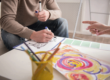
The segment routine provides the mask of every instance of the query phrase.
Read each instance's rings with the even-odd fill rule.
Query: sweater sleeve
[[[28,28],[23,26],[23,25],[16,21],[17,10],[18,6],[18,0],[2,0],[1,11],[1,18],[0,22],[2,29],[10,33],[18,35],[21,37],[29,39],[31,34],[32,34],[33,30],[32,30]]]
[[[60,9],[56,1],[57,0],[48,0],[46,6],[48,10],[50,13],[50,17],[49,18],[50,20],[54,20],[61,17],[62,14]]]

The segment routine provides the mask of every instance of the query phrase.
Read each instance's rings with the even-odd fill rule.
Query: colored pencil
[[[54,55],[58,52],[59,48],[56,48],[56,50],[54,52],[47,60],[51,60]]]
[[[39,61],[41,61],[38,56],[34,53],[28,45],[24,42],[24,43],[31,52],[38,60]]]
[[[44,61],[45,58],[48,53],[49,52],[46,52],[43,57],[41,61]]]
[[[54,52],[47,60],[50,60],[57,52],[58,51],[61,44],[61,41],[58,46]]]
[[[39,60],[37,61],[41,61],[37,56],[30,48],[25,42],[24,43],[31,52],[32,54],[33,52],[33,55]],[[48,71],[50,70],[46,67],[45,69]],[[36,70],[37,72],[37,69]]]
[[[33,56],[29,50],[25,50],[25,51],[30,57],[33,61],[39,61],[34,57],[36,56]]]
[[[23,50],[24,51],[30,56],[33,61],[39,61],[34,57],[36,56],[33,56],[29,50],[26,50],[22,45],[21,47]]]

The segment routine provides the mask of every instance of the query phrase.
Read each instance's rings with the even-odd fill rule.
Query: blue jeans
[[[27,27],[36,31],[38,31],[46,28],[44,27],[47,26],[54,34],[54,35],[62,37],[67,37],[68,39],[68,24],[67,20],[62,18],[59,18],[55,20],[47,20],[46,22],[42,22],[38,21],[35,23]],[[13,47],[18,45],[24,42],[25,40],[25,39],[20,37],[17,35],[12,34],[7,32],[3,30],[2,29],[2,33],[1,33],[3,41],[5,45],[9,50],[13,49]]]

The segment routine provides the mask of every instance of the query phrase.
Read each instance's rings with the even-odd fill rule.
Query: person
[[[13,47],[22,43],[26,40],[24,39],[29,39],[33,40],[37,42],[47,42],[51,40],[54,36],[54,35],[57,36],[64,37],[68,37],[68,23],[66,19],[62,18],[61,17],[62,13],[56,1],[57,0],[41,0],[41,7],[39,5],[39,0],[2,0],[1,4],[2,4],[0,24],[1,24],[2,31],[1,35],[4,43],[9,50],[13,49]],[[49,29],[49,31],[45,29],[45,27],[46,25]],[[39,8],[43,8],[42,9],[40,12],[39,9]],[[46,10],[45,8],[46,6]],[[36,13],[37,12],[39,13]]]
[[[89,24],[91,25],[87,27],[87,31],[88,29],[92,34],[101,35],[106,34],[110,35],[110,26],[100,23],[96,21],[83,21],[81,22],[85,24]]]

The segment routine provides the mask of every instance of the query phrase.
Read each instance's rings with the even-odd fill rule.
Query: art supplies
[[[45,58],[48,53],[49,52],[46,52],[43,57],[41,61],[44,61]]]
[[[55,50],[54,53],[50,55],[50,57],[46,60],[48,61],[52,59],[54,55],[58,52],[59,48],[59,47],[61,44],[60,42],[58,46]],[[40,69],[45,68],[47,64],[43,65],[41,65],[39,70],[36,70],[35,73],[36,74]],[[44,59],[45,54],[43,57]]]
[[[24,42],[24,43],[31,52],[32,54],[33,52],[33,54],[36,58],[37,59],[39,60],[37,61],[41,61],[38,56],[34,53],[28,45]]]
[[[32,70],[33,76],[32,76],[32,80],[39,80],[39,79],[43,79],[43,77],[48,77],[44,79],[49,79],[49,80],[52,80],[53,79],[53,66],[52,66],[52,59],[53,57],[58,51],[59,50],[59,47],[61,45],[61,43],[59,43],[58,47],[56,49],[53,54],[50,55],[50,57],[48,57],[48,59],[45,62],[44,59],[48,53],[48,52],[45,52],[44,56],[43,57],[41,61],[39,58],[36,54],[38,54],[39,53],[40,54],[41,52],[38,52],[35,54],[26,43],[24,43],[31,52],[31,53],[33,53],[33,55],[30,54],[30,52],[28,50],[26,50],[21,46],[22,49],[25,50],[26,53],[28,53],[29,56],[33,59],[31,61],[32,61],[32,68],[33,70]],[[34,58],[33,55],[35,56]],[[38,61],[36,59],[38,59]],[[37,57],[35,58],[35,57]]]
[[[33,61],[39,61],[34,57],[36,56],[33,56],[29,50],[26,50],[22,45],[21,47],[23,50],[24,51],[28,54]]]
[[[109,77],[110,77],[110,64],[106,62],[96,58],[89,55],[87,55],[81,52],[77,49],[69,45],[63,45],[62,47],[61,45],[60,51],[57,52],[52,61],[53,61],[53,67],[66,77],[67,77],[68,80],[77,80],[75,79],[84,80],[104,80]],[[52,52],[55,50],[51,51]]]
[[[60,42],[57,48],[56,48],[54,52],[47,60],[50,60],[58,51],[61,44]]]
[[[57,37],[55,35],[53,39],[52,40],[52,41],[56,41]],[[46,25],[45,30],[46,28],[49,32],[49,29]]]
[[[40,0],[39,3],[39,11],[42,11],[42,4]]]
[[[31,48],[31,49],[34,53],[40,51],[47,51],[53,49],[61,42],[65,40],[65,38],[59,37],[58,36],[56,41],[50,41],[46,43],[38,43],[32,40],[24,42]],[[26,49],[28,48],[24,45],[26,44],[21,44],[15,47],[14,48],[14,49],[21,50],[22,51],[21,45],[22,46]],[[50,45],[52,46],[49,46]]]
[[[31,61],[32,63],[32,71],[33,75],[32,76],[32,80],[52,80],[53,78],[53,70],[52,61],[50,60],[46,61],[39,61],[41,62],[35,61]],[[45,53],[45,54],[48,52],[44,51],[40,51],[35,53],[38,54]],[[47,53],[52,54],[50,52]],[[46,70],[47,67],[48,70]]]
[[[32,56],[29,50],[25,50],[22,46],[21,48],[30,56],[32,64],[32,74],[33,72],[32,80],[35,80],[44,79],[44,76],[46,80],[47,79],[52,80],[53,78],[53,72],[52,61],[51,60],[47,61],[44,62],[43,59],[40,61],[36,60],[35,56],[34,55],[33,57],[33,53]],[[36,54],[34,53],[36,55],[37,54],[39,53],[39,54],[43,52],[37,52]],[[30,47],[25,43],[28,48]],[[46,54],[49,52],[44,52]],[[33,51],[32,50],[32,52],[33,52]],[[45,59],[45,56],[44,57]],[[40,59],[39,58],[39,60],[40,60]]]

